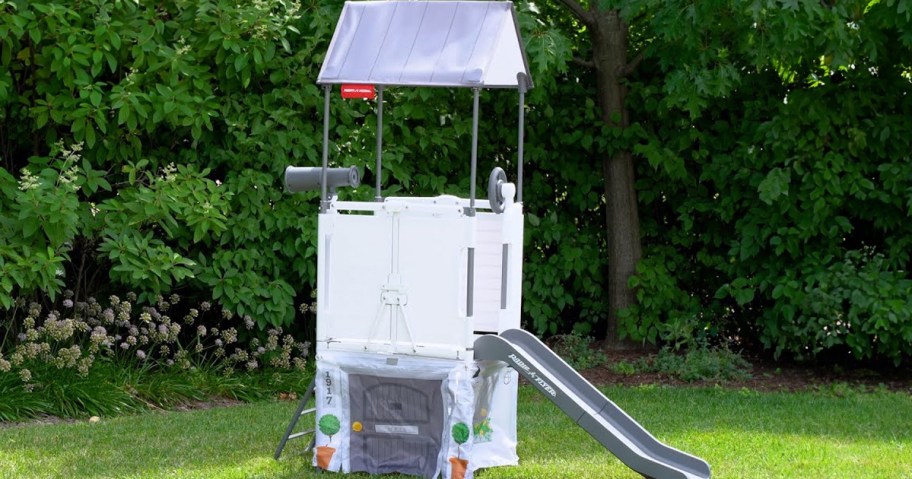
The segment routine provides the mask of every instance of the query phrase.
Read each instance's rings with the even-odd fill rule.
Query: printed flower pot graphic
[[[317,466],[322,469],[328,470],[333,455],[336,449],[330,446],[332,440],[332,436],[339,432],[341,425],[339,420],[335,415],[327,414],[319,418],[318,425],[319,430],[325,435],[329,437],[329,443],[325,446],[320,446],[316,448]]]
[[[468,461],[464,459],[460,459],[456,457],[450,457],[449,460],[451,464],[451,472],[450,479],[464,479],[467,469]]]
[[[317,465],[320,469],[328,470],[333,455],[336,449],[328,446],[320,446],[316,448]]]
[[[460,448],[467,440],[469,436],[469,427],[464,423],[461,422],[454,425],[451,430],[452,439],[457,443],[457,457],[450,457],[449,460],[451,464],[451,479],[464,479],[467,468],[468,460],[460,459]]]

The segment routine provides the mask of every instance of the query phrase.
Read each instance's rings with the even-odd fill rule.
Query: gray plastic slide
[[[542,393],[606,448],[630,468],[650,479],[709,479],[711,474],[709,465],[703,460],[663,444],[600,392],[590,383],[533,335],[523,330],[511,329],[497,335],[480,336],[474,343],[475,360],[501,360],[514,368]]]

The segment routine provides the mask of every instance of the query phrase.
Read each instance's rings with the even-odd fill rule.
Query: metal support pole
[[[474,301],[474,273],[475,269],[474,265],[475,255],[475,248],[471,246],[468,250],[467,284],[467,306],[466,304],[467,317],[473,317]]]
[[[480,88],[473,88],[473,116],[471,158],[470,185],[470,205],[466,215],[473,217],[475,216],[476,181],[477,171],[477,150],[478,136],[479,114],[479,106]],[[475,248],[471,246],[468,250],[467,281],[467,305],[466,309],[468,317],[472,317],[474,312],[474,288],[475,256]]]
[[[321,184],[321,207],[320,212],[325,214],[328,209],[329,203],[329,199],[327,195],[327,175],[329,147],[329,128],[330,106],[330,101],[331,85],[324,85],[324,108],[323,141],[322,161]]]
[[[518,143],[518,173],[517,202],[522,204],[523,198],[523,171],[524,149],[524,116],[525,96],[527,89],[527,77],[523,72],[517,75],[518,80],[519,98]]]
[[[315,434],[315,430],[310,430],[297,434],[293,434],[296,425],[303,414],[315,412],[315,408],[308,410],[306,407],[309,400],[314,396],[315,388],[315,380],[312,380],[302,398],[275,452],[273,457],[278,461],[288,440],[293,439],[308,434]],[[310,445],[307,450],[313,447],[314,443],[312,438]]]
[[[501,270],[502,274],[501,283],[501,301],[500,306],[502,310],[507,309],[508,289],[509,259],[510,245],[506,243],[502,245],[502,266]]]
[[[384,88],[381,84],[378,88],[377,106],[378,104],[377,117],[377,126],[376,167],[375,171],[376,179],[376,192],[375,201],[379,202],[383,202],[381,186],[382,170],[382,154],[383,132],[383,96]]]
[[[477,171],[477,151],[478,137],[479,115],[479,104],[480,88],[473,88],[473,118],[472,133],[471,156],[470,187],[470,206],[467,212],[468,216],[475,216],[476,181]]]

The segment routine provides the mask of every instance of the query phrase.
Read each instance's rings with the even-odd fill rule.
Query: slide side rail
[[[499,360],[505,362],[516,370],[574,421],[629,467],[648,478],[659,479],[707,479],[711,476],[709,465],[701,459],[665,445],[656,439],[535,337],[526,331],[511,329],[499,335],[488,335],[480,337],[475,341],[475,358],[479,360]]]

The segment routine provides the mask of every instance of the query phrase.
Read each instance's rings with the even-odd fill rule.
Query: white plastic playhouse
[[[288,440],[307,435],[314,451],[313,465],[327,471],[407,474],[429,478],[471,478],[476,469],[516,464],[517,386],[520,374],[628,466],[651,478],[709,478],[709,466],[702,460],[660,443],[531,334],[520,329],[523,245],[522,158],[524,94],[532,86],[513,3],[481,1],[358,1],[345,4],[317,81],[325,89],[323,167],[288,167],[285,179],[290,192],[319,188],[322,196],[318,225],[316,375],[313,387],[302,400],[275,454],[278,459]],[[469,169],[471,189],[469,197],[382,197],[381,185],[383,90],[390,87],[429,87],[470,88],[473,92],[473,131]],[[358,172],[352,168],[329,168],[329,105],[335,84],[345,94],[377,99],[378,118],[376,199],[371,202],[339,201],[334,189],[360,184]],[[509,183],[502,169],[496,167],[488,179],[487,199],[476,199],[479,92],[483,88],[513,88],[519,92],[517,184]],[[314,430],[294,434],[296,422],[312,414]]]

